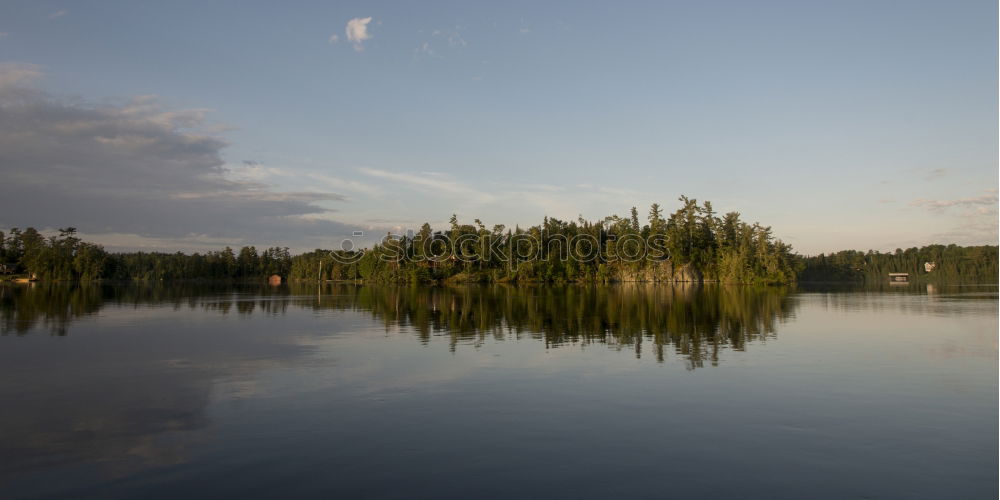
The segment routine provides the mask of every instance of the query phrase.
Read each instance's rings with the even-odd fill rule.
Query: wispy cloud
[[[331,188],[338,189],[343,189],[371,196],[380,196],[383,194],[382,190],[375,186],[361,182],[342,178],[326,174],[318,173],[303,173],[302,176],[322,183]]]
[[[41,77],[42,72],[39,66],[33,64],[19,63],[8,63],[0,62],[0,91],[13,92],[26,89],[36,80]]]
[[[424,42],[414,50],[414,58],[419,58],[417,57],[423,56],[435,58],[441,58],[441,56],[430,46],[429,42]]]
[[[363,42],[372,38],[371,34],[368,31],[368,25],[372,20],[371,16],[364,18],[354,18],[349,21],[348,22],[345,29],[347,39],[352,45],[356,51],[361,51],[364,49]]]
[[[454,30],[436,30],[432,31],[432,36],[434,37],[443,39],[449,47],[455,48],[459,48],[467,46],[467,43],[461,35],[457,28]]]
[[[570,220],[580,216],[582,211],[589,210],[596,213],[606,210],[627,209],[627,204],[650,197],[636,191],[608,186],[581,185],[569,186],[556,186],[547,184],[529,183],[508,184],[490,181],[488,189],[481,189],[472,184],[458,180],[448,175],[434,172],[406,173],[363,167],[358,170],[365,175],[411,187],[415,191],[427,194],[426,201],[447,203],[459,216],[479,216],[485,213],[499,213],[505,224],[534,223],[543,215]]]
[[[339,42],[339,37],[337,34],[333,34],[329,37],[328,42],[330,44],[335,44]]]
[[[955,242],[961,244],[972,244],[995,243],[998,235],[997,217],[998,213],[998,189],[985,190],[983,195],[953,199],[918,199],[911,202],[911,206],[924,208],[935,214],[942,216],[948,215],[953,218],[953,224],[948,231],[932,235],[936,240]]]
[[[338,191],[346,191],[363,195],[377,197],[381,196],[384,192],[379,188],[369,184],[324,173],[304,170],[298,168],[269,166],[259,161],[245,160],[240,164],[234,165],[230,164],[225,167],[234,178],[247,182],[277,184],[285,186],[306,184],[313,188],[326,189],[332,189]]]
[[[995,245],[998,238],[998,227],[995,217],[978,217],[976,218],[968,219],[945,232],[937,233],[931,235],[932,240],[942,242],[953,242],[959,244],[970,245],[991,244]]]
[[[924,178],[926,180],[933,180],[941,178],[949,174],[952,169],[946,168],[934,168],[926,171]]]
[[[919,198],[911,202],[911,206],[919,207],[923,207],[933,211],[940,211],[948,208],[955,207],[991,208],[995,211],[998,204],[998,192],[996,189],[986,190],[985,194],[979,196],[953,199],[940,199],[938,200]]]
[[[67,15],[70,12],[66,10],[58,10],[58,11],[51,13],[48,17],[49,19],[53,19]]]
[[[417,221],[408,219],[402,220],[391,219],[383,218],[368,218],[363,222],[374,224],[394,225],[405,224],[414,224],[419,222]]]
[[[398,173],[365,167],[361,167],[358,171],[367,175],[429,190],[475,197],[481,200],[486,201],[495,199],[495,195],[479,191],[470,186],[453,180],[442,174],[431,172],[425,172],[420,174]]]
[[[9,33],[5,32],[0,32],[0,38],[3,38],[9,36]]]
[[[443,47],[447,44],[447,48],[454,49],[460,49],[466,47],[467,43],[458,31],[462,27],[456,26],[455,30],[440,29],[436,29],[431,32],[431,40],[422,42],[413,52],[415,58],[423,56],[442,59],[443,57],[436,47]]]

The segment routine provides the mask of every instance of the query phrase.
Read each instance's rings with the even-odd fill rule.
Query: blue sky
[[[772,226],[776,235],[806,254],[849,248],[891,249],[931,243],[997,243],[997,7],[995,2],[455,2],[63,2],[6,2],[0,10],[0,80],[23,106],[5,130],[9,153],[0,168],[19,182],[19,203],[0,201],[0,227],[75,225],[93,239],[114,246],[198,249],[226,243],[285,244],[297,249],[325,245],[360,227],[372,234],[430,223],[441,228],[454,211],[465,221],[529,225],[546,216],[594,219],[659,202],[672,210],[679,195],[711,200],[719,211],[733,210]],[[86,113],[94,130],[104,130],[98,152],[77,137],[47,136],[63,146],[57,153],[12,139],[35,123],[47,123],[31,136],[66,133],[66,109]],[[61,179],[83,186],[37,210],[24,209],[54,189]],[[202,138],[198,160],[184,165],[189,137]],[[150,130],[139,150],[128,129]],[[137,166],[146,154],[163,160],[154,167]],[[237,227],[242,210],[259,225]],[[190,231],[169,221],[196,217]],[[94,155],[89,167],[73,165],[79,155]],[[200,200],[196,210],[177,206],[184,200]],[[127,208],[153,198],[145,212]],[[57,172],[43,172],[51,164],[65,165]]]

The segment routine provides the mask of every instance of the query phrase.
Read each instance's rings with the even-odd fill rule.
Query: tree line
[[[627,216],[613,215],[597,221],[584,220],[568,221],[547,217],[537,226],[508,228],[501,224],[488,227],[479,219],[465,225],[453,214],[449,229],[435,232],[426,222],[416,234],[387,238],[355,259],[326,259],[328,266],[321,270],[320,265],[326,254],[320,250],[293,261],[292,278],[309,278],[321,275],[325,279],[359,279],[384,282],[442,281],[519,282],[704,281],[772,284],[794,282],[796,274],[796,262],[790,246],[775,238],[770,227],[743,222],[736,211],[718,217],[711,204],[682,196],[677,210],[667,216],[659,204],[652,204],[643,222],[635,206]]]
[[[42,280],[72,280],[87,281],[101,279],[126,280],[240,279],[254,279],[275,274],[288,277],[292,259],[288,248],[271,247],[259,252],[254,246],[245,246],[237,252],[228,246],[224,250],[193,254],[158,252],[108,252],[100,245],[83,241],[76,236],[76,229],[71,227],[59,229],[58,234],[46,237],[31,227],[24,230],[13,228],[7,233],[0,231],[0,264],[8,274],[18,273]]]
[[[194,254],[159,252],[106,252],[102,246],[80,240],[72,227],[59,230],[58,234],[46,237],[33,228],[0,233],[0,271],[25,274],[44,280],[97,280],[262,279],[275,274],[291,280],[356,280],[374,282],[604,282],[627,281],[712,281],[755,284],[783,284],[798,281],[884,281],[888,272],[909,272],[915,281],[996,283],[997,273],[997,246],[967,247],[936,245],[891,253],[849,251],[805,257],[793,253],[791,246],[774,237],[770,227],[742,221],[737,211],[717,216],[712,204],[681,196],[679,208],[668,215],[659,204],[652,205],[643,221],[635,207],[626,216],[612,215],[596,221],[566,221],[546,216],[538,226],[508,228],[501,224],[489,227],[477,218],[469,225],[452,216],[448,229],[434,231],[427,222],[415,233],[388,237],[368,250],[316,250],[292,256],[287,247],[225,249]],[[926,262],[934,263],[934,271],[924,271]]]
[[[818,282],[856,282],[875,283],[886,282],[888,273],[908,273],[910,282],[921,283],[998,283],[998,246],[974,246],[942,245],[938,244],[889,252],[847,250],[834,253],[802,258],[802,270],[799,275],[799,281]]]

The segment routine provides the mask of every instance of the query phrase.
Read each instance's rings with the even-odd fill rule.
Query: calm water
[[[663,498],[684,496],[758,498],[996,498],[998,474],[998,287],[906,287],[881,290],[799,290],[707,286],[515,287],[195,286],[0,286],[0,497],[164,497],[224,495],[343,498]]]

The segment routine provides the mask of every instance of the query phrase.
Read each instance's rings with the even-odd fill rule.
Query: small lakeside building
[[[909,283],[909,273],[888,273],[890,283]]]

